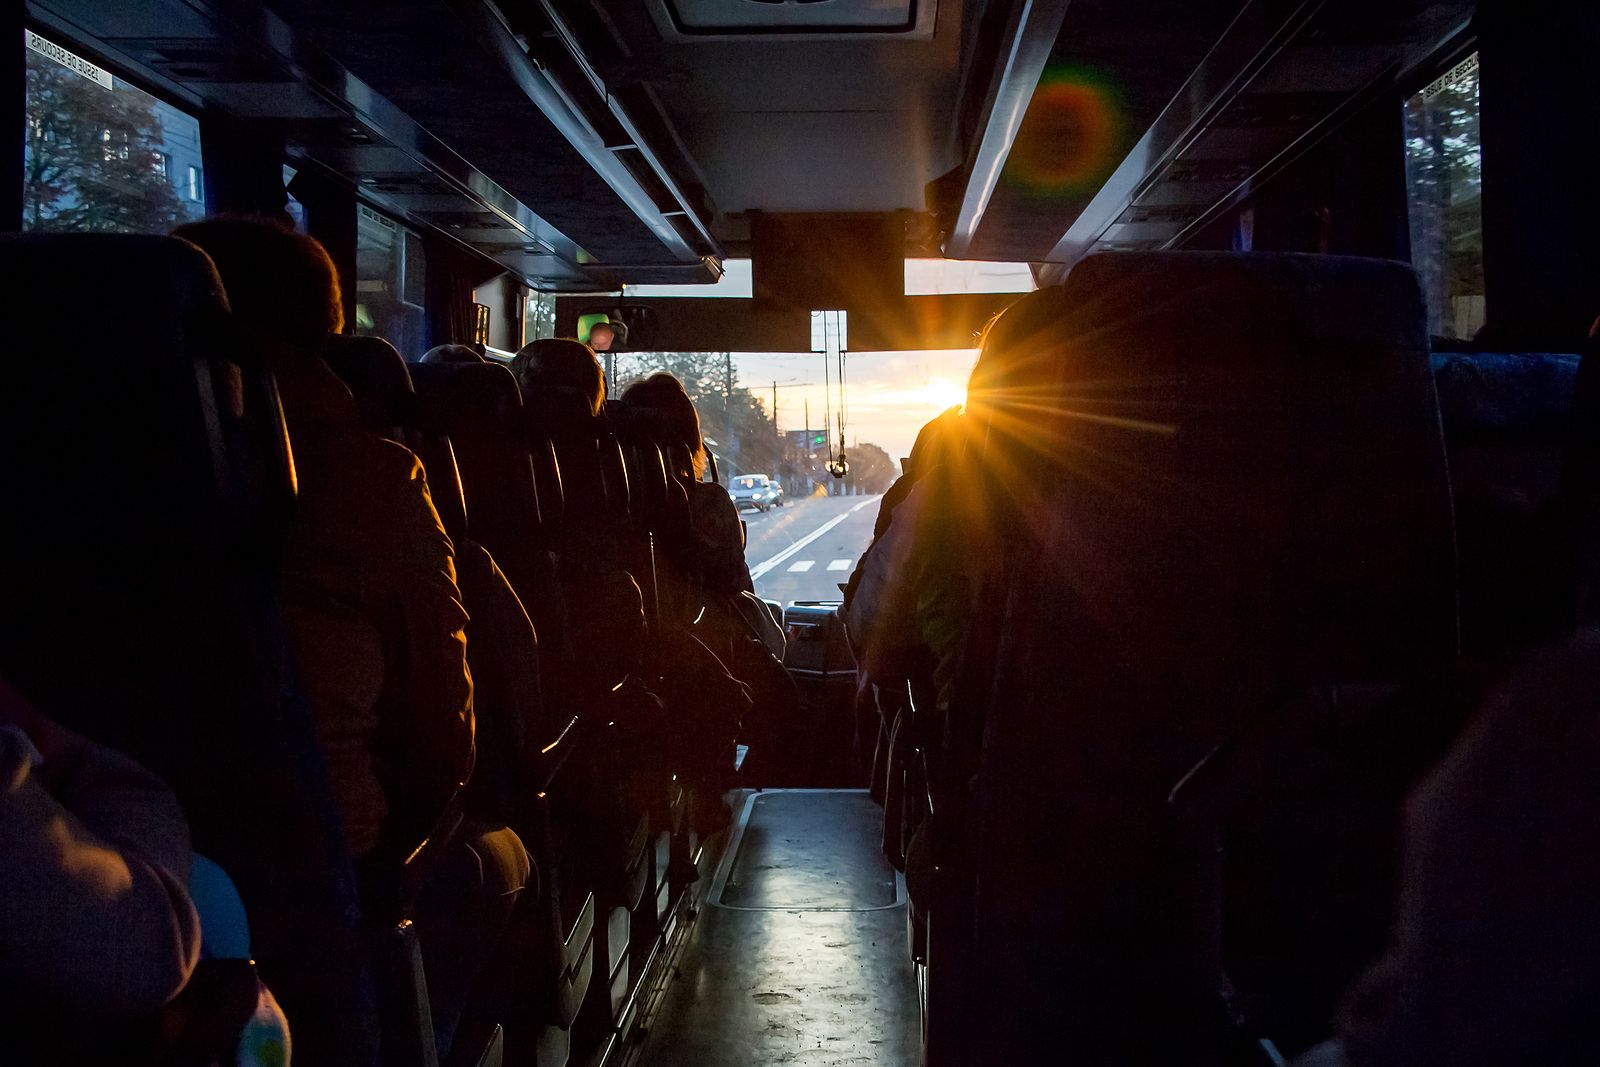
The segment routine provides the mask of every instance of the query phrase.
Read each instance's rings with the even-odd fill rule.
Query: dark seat
[[[1398,795],[1385,773],[1373,799],[1353,757],[1412,759],[1367,736],[1336,748],[1314,780],[1260,782],[1240,805],[1167,803],[1188,770],[1241,732],[1308,720],[1321,737],[1341,738],[1340,717],[1384,724],[1371,693],[1395,716],[1391,694],[1455,650],[1453,556],[1448,488],[1420,292],[1409,267],[1385,262],[1298,256],[1157,253],[1094,256],[1074,267],[1061,292],[1059,326],[1032,355],[1052,371],[1023,402],[994,414],[984,466],[996,484],[990,509],[1006,559],[1038,560],[1037,565],[983,569],[961,714],[982,722],[955,735],[982,738],[974,796],[975,985],[988,1027],[981,1050],[996,1062],[1039,1062],[1070,1046],[1087,1062],[1199,1062],[1224,1031],[1218,999],[1223,940],[1253,942],[1263,923],[1247,907],[1268,899],[1281,941],[1308,950],[1324,934],[1381,944],[1383,920],[1354,882],[1383,882],[1381,867],[1344,867],[1335,886],[1280,880],[1270,850],[1288,827],[1254,815],[1293,794],[1298,838],[1329,848],[1359,838],[1381,858],[1393,837]],[[1229,902],[1213,844],[1227,810]],[[1250,978],[1295,977],[1293,963],[1274,958]],[[1253,762],[1212,779],[1239,788]],[[1027,485],[1029,508],[1010,510],[1011,490]],[[1318,929],[1291,930],[1296,911]],[[1237,900],[1249,929],[1232,929]]]
[[[84,236],[0,238],[0,259],[7,271],[13,352],[0,398],[0,454],[6,462],[9,520],[0,524],[0,545],[11,564],[0,583],[0,671],[66,724],[134,756],[169,780],[189,816],[195,846],[229,870],[248,909],[260,972],[281,1000],[307,1060],[361,1064],[373,1053],[376,1024],[361,990],[354,884],[306,707],[290,694],[284,636],[276,615],[276,546],[291,494],[286,438],[267,375],[234,339],[220,282],[207,258],[187,243],[158,237]],[[118,329],[117,343],[90,367],[63,351],[63,332],[82,312],[80,279],[87,265],[117,282],[97,293],[97,306]]]
[[[1433,360],[1449,460],[1460,560],[1463,646],[1470,655],[1510,660],[1518,650],[1560,633],[1570,623],[1571,560],[1562,542],[1563,460],[1574,425],[1573,396],[1579,361],[1577,355],[1465,353],[1435,355]]]
[[[410,446],[411,434],[408,428],[415,422],[415,393],[404,361],[397,349],[384,338],[372,336],[341,335],[330,338],[323,357],[354,395],[363,425],[373,432]]]
[[[490,365],[413,365],[422,418],[449,435],[459,461],[470,534],[493,553],[528,609],[540,638],[544,693],[568,714],[581,710],[571,699],[577,688],[571,676],[583,663],[583,649],[574,647],[562,607],[562,592],[554,555],[558,518],[539,506],[552,489],[539,490],[537,471],[559,471],[558,464],[534,458],[528,422],[515,381],[505,369]],[[565,931],[593,924],[593,964],[605,967],[603,978],[589,993],[607,1020],[621,1005],[630,976],[628,955],[632,912],[642,907],[649,878],[649,812],[626,797],[627,769],[603,758],[602,749],[611,739],[602,722],[579,720],[586,750],[559,789],[550,790],[550,832],[561,840],[552,846],[565,860],[555,877]],[[535,442],[548,450],[547,437]]]

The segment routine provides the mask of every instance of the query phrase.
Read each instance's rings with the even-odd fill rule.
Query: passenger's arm
[[[733,594],[754,589],[744,554],[744,534],[737,508],[722,487],[711,483],[695,483],[692,489],[691,505],[695,531],[700,547],[702,577],[711,593]]]
[[[457,586],[453,547],[433,505],[420,461],[400,448],[407,462],[393,515],[395,552],[388,574],[388,609],[383,620],[386,666],[380,735],[384,738],[382,767],[392,822],[409,833],[426,832],[470,774],[473,761],[472,681],[467,667],[465,626],[468,619]]]
[[[187,825],[177,801],[158,778],[130,760],[30,714],[27,735],[1,706],[0,755],[0,955],[9,971],[52,1001],[99,1019],[133,1018],[154,1012],[180,990],[197,962],[200,943],[199,921],[185,889],[191,861]],[[45,755],[37,765],[29,737]]]

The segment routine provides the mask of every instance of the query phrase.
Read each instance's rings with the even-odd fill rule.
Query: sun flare
[[[925,387],[926,398],[930,406],[942,411],[951,407],[965,404],[966,390],[964,385],[944,378],[935,378],[928,381]]]

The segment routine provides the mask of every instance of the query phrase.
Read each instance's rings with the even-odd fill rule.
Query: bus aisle
[[[702,873],[698,918],[667,971],[666,984],[649,1007],[628,1063],[637,1067],[746,1067],[751,1064],[870,1064],[886,1067],[915,1064],[920,1060],[918,1003],[913,969],[905,949],[906,899],[903,881],[885,861],[879,847],[882,813],[863,790],[801,789],[748,793],[721,861]]]

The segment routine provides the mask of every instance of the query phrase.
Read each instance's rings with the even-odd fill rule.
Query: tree
[[[1479,78],[1474,56],[1407,101],[1405,117],[1407,175],[1410,186],[1412,259],[1427,292],[1431,327],[1436,334],[1451,335],[1471,322],[1471,316],[1457,316],[1457,301],[1480,300],[1484,293],[1481,194],[1481,141],[1479,131]]]
[[[875,443],[859,442],[849,449],[847,453],[851,469],[848,480],[863,492],[871,494],[881,493],[887,490],[897,475],[896,466],[887,452]]]
[[[29,230],[100,232],[166,232],[188,218],[167,177],[160,120],[148,95],[133,89],[110,90],[58,64],[30,55],[28,64],[24,196],[24,219]]]

